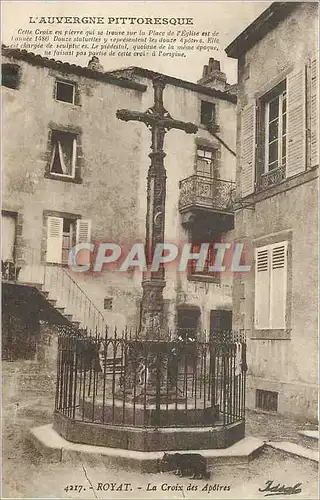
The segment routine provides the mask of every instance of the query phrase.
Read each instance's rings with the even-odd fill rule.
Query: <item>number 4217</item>
[[[84,490],[84,489],[83,485],[67,485],[64,489],[64,491],[68,492],[69,491],[75,491],[79,493],[83,490]]]

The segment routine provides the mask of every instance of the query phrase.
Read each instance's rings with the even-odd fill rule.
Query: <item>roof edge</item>
[[[119,69],[108,72],[108,74],[113,75],[118,75],[122,73],[124,74],[129,72],[133,74],[151,79],[151,80],[158,76],[162,76],[165,82],[175,86],[183,88],[207,95],[215,97],[236,104],[237,102],[237,96],[234,94],[228,93],[228,91],[221,91],[192,82],[181,79],[168,75],[150,70],[146,68],[135,66],[129,66],[131,67],[123,68]]]
[[[101,72],[93,70],[89,68],[52,59],[47,58],[35,53],[10,47],[3,44],[2,47],[2,55],[7,57],[25,61],[32,65],[46,67],[58,70],[63,72],[82,76],[114,85],[127,88],[141,92],[145,92],[147,90],[147,86],[129,79],[110,75],[109,72]]]
[[[238,59],[243,53],[248,51],[255,43],[261,39],[270,31],[275,27],[296,8],[305,2],[274,2],[264,11],[242,32],[224,49],[228,57]]]

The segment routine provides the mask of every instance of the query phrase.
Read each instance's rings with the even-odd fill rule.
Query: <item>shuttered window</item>
[[[307,114],[306,106],[307,98],[307,65],[301,65],[290,72],[285,79],[276,86],[272,88],[256,102],[251,102],[243,111],[241,115],[241,153],[240,157],[241,175],[241,189],[243,197],[253,192],[254,186],[256,190],[262,190],[279,183],[286,178],[294,176],[306,170],[307,147],[306,134],[307,124],[306,120]],[[318,63],[316,59],[310,62],[309,78],[310,98],[310,148],[311,166],[318,165],[318,110],[317,101],[318,97],[317,78]],[[253,110],[255,109],[256,123],[254,117]],[[259,124],[255,130],[255,123]]]
[[[287,242],[282,242],[271,245],[256,248],[255,257],[255,329],[284,329],[286,326],[286,306],[287,284]]]
[[[46,262],[60,264],[68,264],[69,250],[77,243],[82,243],[89,242],[91,238],[91,221],[85,219],[71,220],[67,218],[49,216],[47,219],[47,241]],[[88,262],[88,252],[85,250],[79,252],[79,258],[81,258],[81,263]],[[85,254],[81,254],[81,252],[85,252]]]

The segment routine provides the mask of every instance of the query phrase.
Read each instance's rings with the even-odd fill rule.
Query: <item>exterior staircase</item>
[[[85,330],[91,334],[97,334],[104,335],[106,328],[106,321],[104,315],[98,308],[79,284],[71,275],[68,269],[60,266],[50,265],[27,265],[19,267],[12,262],[9,267],[2,265],[2,282],[12,288],[11,295],[18,294],[18,287],[24,287],[25,295],[29,293],[33,300],[35,300],[35,293],[38,297],[39,301],[39,308],[42,312],[41,316],[46,320],[49,316],[51,321],[57,324],[69,324],[78,329]]]
[[[56,266],[45,266],[44,277],[41,293],[53,308],[71,324],[77,328],[86,330],[92,334],[98,333],[103,336],[106,328],[106,321],[102,313],[75,279],[70,275],[68,270],[62,267]]]

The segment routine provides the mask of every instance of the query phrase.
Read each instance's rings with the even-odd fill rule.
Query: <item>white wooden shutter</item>
[[[318,85],[318,58],[313,58],[311,61],[310,74],[311,72],[311,92],[310,115],[310,131],[311,153],[311,167],[319,166],[319,146],[318,137],[319,131],[318,127],[319,115],[319,101],[318,94],[319,90]]]
[[[53,263],[61,263],[62,255],[63,228],[63,218],[55,217],[48,217],[47,228],[47,241],[46,262]]]
[[[255,253],[255,328],[260,329],[268,329],[270,326],[269,320],[270,316],[270,265],[269,247],[262,247],[260,248],[256,248]]]
[[[282,242],[272,246],[271,251],[271,262],[270,285],[270,321],[272,329],[284,329],[286,326],[286,306],[287,284],[287,242]]]
[[[77,245],[79,243],[90,242],[91,238],[91,220],[83,219],[78,219],[76,222],[76,241]]]
[[[254,192],[255,172],[255,119],[256,113],[255,104],[251,104],[242,110],[241,115],[241,143],[240,166],[241,172],[240,176],[241,196],[244,197]]]
[[[86,243],[90,242],[91,238],[91,220],[83,219],[78,219],[76,223],[76,244],[82,243]],[[76,260],[77,265],[86,265],[90,264],[90,251],[86,249],[82,249],[77,253]]]
[[[287,177],[293,176],[305,170],[306,166],[306,110],[305,106],[306,102],[306,69],[305,67],[294,70],[287,77],[287,157]]]

